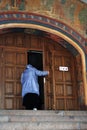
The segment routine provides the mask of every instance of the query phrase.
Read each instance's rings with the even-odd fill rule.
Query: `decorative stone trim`
[[[3,25],[1,24],[14,23],[23,23],[30,24],[34,24],[50,28],[60,32],[67,36],[77,43],[84,51],[86,54],[87,52],[86,46],[87,42],[86,44],[86,39],[81,36],[81,35],[71,28],[65,24],[55,19],[50,18],[42,15],[32,13],[20,12],[1,12],[0,15],[0,24]]]

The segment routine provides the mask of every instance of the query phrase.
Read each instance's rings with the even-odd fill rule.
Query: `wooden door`
[[[54,52],[53,55],[53,65],[54,85],[53,83],[54,91],[54,99],[55,109],[62,110],[74,110],[78,109],[78,105],[76,104],[78,104],[77,99],[78,94],[77,93],[77,86],[76,82],[75,69],[75,59],[69,52],[59,51],[58,52]],[[65,69],[67,70],[61,70],[64,68],[62,67],[67,67],[68,69],[69,70]],[[59,69],[60,66],[62,69]]]
[[[3,107],[3,98],[4,100],[3,96],[4,92],[3,94],[3,48],[0,48],[0,109],[3,109],[4,105]]]
[[[54,109],[54,103],[53,96],[54,98],[53,93],[54,95],[53,88],[53,73],[52,66],[53,68],[52,63],[52,53],[49,47],[48,48],[48,44],[46,44],[44,48],[44,69],[49,71],[49,74],[45,79],[44,94],[45,104],[44,102],[45,106],[45,109],[50,110]],[[50,46],[51,48],[51,45]]]
[[[26,64],[26,52],[23,51],[23,53],[21,50],[19,51],[11,49],[4,49],[3,54],[4,64],[3,62],[4,72],[4,76],[3,74],[4,79],[3,81],[4,93],[3,98],[4,96],[4,109],[23,109],[22,105],[21,90],[21,86],[20,79],[22,71],[23,71]]]

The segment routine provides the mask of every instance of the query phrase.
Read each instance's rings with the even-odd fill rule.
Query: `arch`
[[[36,22],[32,14],[31,13],[31,17],[33,20],[31,21],[27,21],[27,19],[29,20],[28,18],[26,19],[21,19],[17,18],[18,13],[17,15],[13,14],[12,16],[12,20],[10,16],[10,18],[11,19],[6,19],[8,18],[6,17],[10,15],[6,15],[5,16],[4,15],[5,19],[1,19],[0,24],[1,22],[0,29],[9,28],[17,27],[20,28],[18,27],[23,28],[27,28],[38,29],[43,31],[50,32],[52,34],[54,34],[62,38],[68,42],[70,44],[78,51],[81,56],[82,64],[82,73],[84,86],[85,98],[85,105],[87,105],[87,88],[86,73],[86,64],[85,55],[86,51],[84,46],[81,44],[80,43],[83,39],[83,43],[84,42],[83,38],[80,37],[80,35],[77,35],[77,37],[73,37],[75,36],[75,34],[71,32],[73,31],[70,32],[73,34],[74,34],[74,36],[66,32],[67,31],[63,32],[64,31],[59,28],[57,30],[56,26],[53,26],[53,23],[50,24],[48,17],[47,19],[49,24],[48,25],[44,23],[43,25],[43,20],[41,23],[41,21],[38,23],[37,24],[38,20],[37,19],[37,22]],[[40,15],[39,17],[38,15],[39,19],[40,21],[41,19]],[[25,18],[25,15],[22,17]],[[13,17],[14,15],[14,19]],[[15,22],[14,20],[15,18]],[[52,22],[54,21],[50,21]],[[61,25],[62,27],[62,24]],[[78,40],[77,38],[78,37]]]

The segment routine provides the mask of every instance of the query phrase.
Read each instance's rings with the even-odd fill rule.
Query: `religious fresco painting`
[[[31,0],[33,1],[29,0],[0,0],[0,9],[1,13],[3,11],[22,11],[31,12],[44,15],[54,18],[55,18],[69,25],[70,26],[75,28],[79,32],[87,38],[87,2],[86,4],[85,0]]]

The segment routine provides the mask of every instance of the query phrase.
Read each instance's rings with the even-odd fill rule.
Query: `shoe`
[[[34,111],[37,111],[37,108],[33,108]]]

